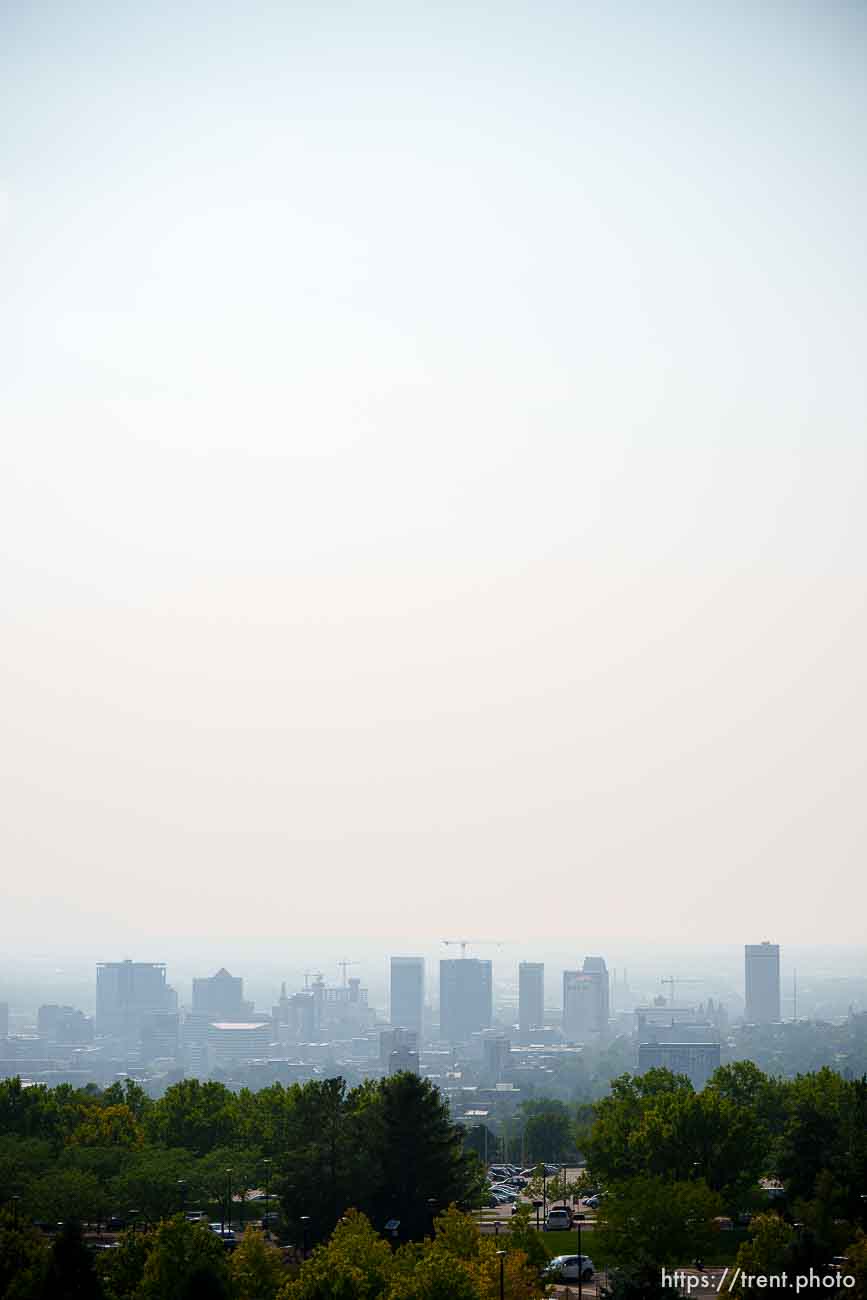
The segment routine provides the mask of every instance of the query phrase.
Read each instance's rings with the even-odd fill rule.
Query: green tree
[[[145,1267],[153,1242],[153,1234],[148,1232],[135,1232],[128,1230],[121,1237],[116,1249],[102,1252],[97,1256],[96,1265],[107,1300],[134,1300],[143,1277]]]
[[[191,1224],[179,1215],[160,1223],[154,1233],[136,1300],[166,1300],[170,1297],[191,1297],[220,1296],[228,1294],[228,1268],[225,1248],[219,1238],[202,1224]]]
[[[544,1162],[560,1163],[565,1154],[574,1148],[575,1142],[573,1127],[567,1110],[563,1102],[547,1101],[524,1103],[522,1109],[526,1119],[524,1127],[524,1143],[528,1160],[533,1163]]]
[[[368,1182],[376,1179],[375,1169],[369,1168],[363,1178],[353,1179],[353,1171],[361,1169],[359,1148],[362,1134],[369,1125],[354,1126],[346,1086],[341,1077],[296,1086],[291,1092],[292,1122],[275,1185],[286,1219],[301,1242],[300,1222],[303,1215],[307,1217],[311,1242],[321,1240],[332,1230],[343,1212],[357,1199],[362,1199]],[[371,1094],[368,1088],[358,1091],[365,1100]]]
[[[30,1226],[23,1223],[11,1213],[4,1211],[0,1216],[0,1295],[5,1300],[38,1300],[42,1292],[43,1281],[48,1265],[49,1254],[41,1234]]]
[[[720,1212],[720,1198],[701,1181],[671,1183],[659,1177],[640,1177],[610,1186],[598,1212],[594,1238],[603,1257],[616,1260],[626,1273],[631,1273],[649,1263],[658,1266],[680,1264],[687,1260],[705,1257],[714,1239],[714,1219]]]
[[[89,1172],[72,1169],[55,1168],[51,1173],[47,1173],[33,1180],[29,1185],[22,1203],[25,1211],[30,1219],[53,1224],[75,1220],[90,1223],[99,1221],[105,1216],[107,1201],[105,1190],[95,1175]]]
[[[517,1211],[511,1218],[507,1244],[510,1250],[522,1252],[530,1266],[538,1271],[546,1264],[548,1257],[542,1234],[536,1231],[531,1208],[526,1202],[518,1203]]]
[[[132,1079],[128,1078],[115,1082],[105,1089],[101,1096],[102,1103],[108,1106],[123,1105],[128,1108],[139,1123],[143,1122],[150,1111],[153,1107],[154,1103],[142,1086]]]
[[[605,1300],[671,1300],[673,1292],[670,1287],[663,1287],[660,1268],[650,1260],[631,1264],[631,1268],[617,1268],[611,1271],[605,1284],[598,1294]]]
[[[249,1228],[243,1235],[240,1243],[231,1256],[229,1268],[237,1300],[274,1300],[286,1277],[281,1252],[265,1240],[261,1232]]]
[[[363,1205],[378,1224],[392,1217],[400,1218],[402,1239],[421,1239],[430,1228],[431,1202],[441,1206],[474,1203],[484,1180],[476,1158],[463,1149],[462,1130],[452,1123],[446,1103],[436,1087],[428,1080],[408,1072],[389,1076],[367,1093],[355,1111],[367,1167],[375,1172],[375,1180]]]
[[[190,1195],[200,1190],[196,1178],[197,1165],[189,1152],[146,1147],[139,1151],[131,1153],[118,1174],[109,1181],[107,1192],[110,1211],[124,1217],[131,1208],[137,1210],[141,1220],[146,1223],[155,1223],[178,1212],[181,1207],[180,1179],[187,1183]]]
[[[729,1292],[738,1300],[757,1294],[755,1287],[745,1287],[742,1280],[744,1275],[774,1276],[779,1279],[789,1268],[795,1239],[795,1231],[778,1215],[771,1212],[758,1216],[752,1221],[750,1239],[740,1245],[736,1259],[736,1273]],[[774,1294],[787,1294],[780,1286]]]
[[[204,1155],[217,1147],[231,1145],[238,1135],[238,1105],[232,1092],[219,1082],[188,1079],[168,1088],[163,1096],[146,1113],[145,1120],[146,1130],[151,1141],[159,1145],[186,1149],[198,1155]]]
[[[279,1293],[279,1300],[375,1300],[386,1295],[395,1268],[394,1257],[388,1244],[374,1230],[366,1216],[351,1210],[336,1228],[328,1242],[316,1248],[310,1258],[303,1263],[298,1277],[286,1283]]]
[[[83,1241],[80,1222],[69,1220],[64,1225],[53,1244],[44,1280],[42,1293],[44,1300],[103,1300],[104,1293],[91,1256]]]
[[[852,1297],[852,1300],[867,1300],[867,1235],[859,1229],[854,1242],[846,1250],[846,1265],[842,1271],[851,1276],[855,1279],[855,1286],[843,1293]]]

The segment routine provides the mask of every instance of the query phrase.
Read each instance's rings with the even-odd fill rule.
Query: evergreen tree
[[[80,1223],[72,1219],[64,1224],[53,1245],[42,1292],[43,1300],[103,1300],[104,1292],[95,1268],[93,1258],[84,1243]]]

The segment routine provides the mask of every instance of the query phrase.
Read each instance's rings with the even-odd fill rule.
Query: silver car
[[[543,1276],[550,1281],[575,1282],[579,1281],[588,1282],[592,1280],[594,1273],[594,1267],[592,1261],[587,1255],[562,1255],[552,1258],[549,1263],[543,1271]]]

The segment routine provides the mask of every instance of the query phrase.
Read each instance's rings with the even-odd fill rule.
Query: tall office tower
[[[595,1027],[595,984],[591,977],[578,970],[565,970],[563,974],[562,1031],[565,1038],[571,1041],[582,1041],[593,1034]]]
[[[600,1032],[604,1033],[607,1029],[610,1016],[610,982],[605,959],[599,956],[592,957],[588,955],[583,962],[583,972],[592,975],[596,982],[597,1022],[597,1027]]]
[[[425,983],[425,963],[423,957],[403,957],[397,956],[390,959],[390,1022],[393,1027],[400,1027],[414,1031],[420,1041],[422,1039]]]
[[[96,1009],[95,1026],[97,1034],[138,1038],[145,1013],[155,1011],[177,1011],[177,994],[166,982],[165,963],[143,963],[126,960],[121,962],[97,963]]]
[[[745,1019],[747,1023],[762,1024],[777,1022],[781,1019],[780,1002],[780,954],[779,945],[765,941],[760,944],[745,944]]]
[[[544,1008],[544,963],[536,962],[522,962],[519,964],[518,993],[519,1007],[518,1011],[519,1029],[523,1032],[543,1028],[545,1023]]]
[[[7,1002],[0,1002],[0,1037],[4,1038],[8,1036],[9,1028],[9,1007]]]
[[[227,1021],[245,1021],[253,1018],[253,1004],[243,1000],[243,977],[233,977],[225,968],[221,968],[213,977],[197,977],[193,979],[192,994],[192,1010],[194,1014],[206,1014],[216,1019]]]
[[[454,1043],[468,1042],[473,1033],[490,1027],[492,1016],[492,961],[463,957],[465,958],[440,960],[440,1039]]]
[[[564,1035],[569,1039],[583,1041],[592,1036],[605,1034],[608,1026],[610,996],[606,964],[601,957],[589,957],[585,959],[582,971],[563,971],[563,1010],[562,1027]]]

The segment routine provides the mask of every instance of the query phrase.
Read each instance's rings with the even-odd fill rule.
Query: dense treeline
[[[318,1240],[350,1206],[365,1212],[376,1225],[397,1216],[404,1239],[419,1237],[429,1227],[432,1207],[475,1202],[482,1178],[477,1159],[465,1150],[462,1131],[452,1123],[438,1091],[428,1082],[408,1073],[348,1090],[340,1078],[236,1094],[219,1083],[188,1080],[169,1088],[161,1099],[153,1101],[131,1080],[100,1092],[90,1089],[23,1087],[17,1079],[0,1082],[0,1202],[15,1198],[25,1218],[52,1223],[74,1216],[91,1223],[135,1209],[143,1221],[158,1221],[186,1207],[218,1205],[269,1185],[279,1196],[287,1225],[296,1228],[302,1215],[308,1217],[310,1240]],[[243,1218],[243,1201],[232,1216]]]
[[[131,1080],[105,1090],[23,1087],[17,1079],[0,1083],[0,1201],[6,1205],[0,1230],[0,1298],[40,1300],[49,1266],[45,1240],[29,1226],[33,1221],[71,1225],[53,1248],[51,1267],[93,1267],[71,1224],[137,1211],[137,1224],[156,1228],[130,1236],[102,1267],[93,1293],[114,1300],[142,1300],[171,1294],[164,1279],[181,1259],[186,1274],[204,1270],[216,1288],[191,1294],[290,1300],[343,1294],[322,1280],[346,1272],[346,1295],[395,1296],[488,1295],[493,1256],[458,1208],[479,1204],[481,1166],[435,1087],[412,1074],[347,1088],[340,1078],[236,1094],[216,1082],[184,1081],[153,1101]],[[603,1190],[593,1251],[617,1265],[611,1295],[652,1297],[660,1264],[678,1265],[719,1247],[719,1216],[754,1215],[753,1237],[740,1248],[745,1264],[824,1266],[835,1254],[863,1260],[867,1185],[867,1079],[845,1079],[828,1069],[782,1081],[742,1062],[721,1068],[701,1092],[663,1069],[614,1079],[609,1095],[591,1107],[536,1100],[526,1103],[502,1143],[508,1151],[516,1141],[534,1159],[560,1159],[578,1148],[588,1161],[583,1181]],[[184,1222],[178,1211],[195,1206],[243,1219],[242,1197],[268,1183],[280,1207],[283,1239],[325,1243],[297,1278],[291,1279],[260,1236],[249,1233],[230,1261],[214,1234]],[[515,1296],[535,1295],[539,1242],[520,1217],[508,1239]],[[770,1203],[761,1178],[780,1179],[780,1197]],[[382,1236],[385,1223],[401,1222],[391,1246]],[[368,1264],[367,1292],[352,1289]],[[266,1281],[240,1283],[239,1268]],[[439,1215],[440,1231],[431,1245],[433,1220]],[[463,1259],[457,1275],[446,1256]]]
[[[580,1140],[588,1163],[588,1178],[605,1188],[596,1241],[621,1269],[624,1296],[665,1294],[658,1282],[660,1265],[682,1263],[715,1249],[720,1218],[755,1216],[751,1240],[743,1245],[738,1260],[747,1270],[794,1274],[812,1268],[822,1274],[836,1256],[864,1257],[863,1229],[867,1221],[867,1079],[847,1080],[827,1068],[786,1081],[769,1077],[748,1061],[720,1068],[703,1091],[696,1093],[687,1079],[659,1069],[614,1080],[610,1095],[593,1108]],[[761,1180],[779,1180],[780,1188],[760,1187]]]

